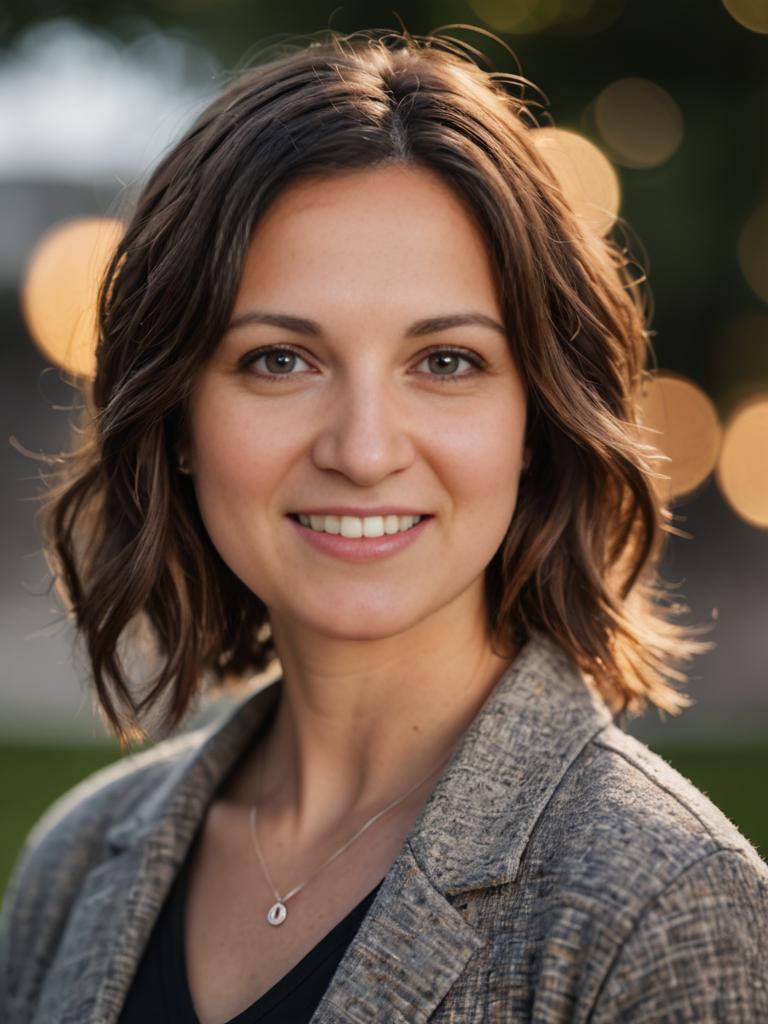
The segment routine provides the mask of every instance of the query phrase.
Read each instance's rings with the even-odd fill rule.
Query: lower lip
[[[320,551],[350,561],[365,561],[385,557],[403,550],[415,542],[422,534],[433,516],[426,517],[408,530],[396,534],[373,538],[348,538],[338,535],[312,530],[289,516],[289,521],[306,541]]]

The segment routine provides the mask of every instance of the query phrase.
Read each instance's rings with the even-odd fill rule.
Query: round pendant
[[[282,924],[287,915],[287,910],[285,906],[282,902],[276,902],[270,909],[267,915],[267,921],[272,925],[276,926]]]

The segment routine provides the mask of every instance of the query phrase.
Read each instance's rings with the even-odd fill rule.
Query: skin
[[[516,652],[492,652],[483,589],[483,572],[503,540],[515,508],[524,453],[525,390],[504,333],[480,326],[458,326],[425,336],[406,337],[406,327],[418,319],[474,311],[504,323],[486,244],[465,205],[436,173],[423,168],[391,166],[295,182],[274,201],[257,226],[247,256],[232,319],[260,309],[311,318],[323,327],[318,338],[267,325],[244,324],[228,331],[200,376],[190,404],[190,439],[185,449],[203,521],[224,562],[266,603],[283,672],[284,694],[271,731],[235,777],[231,791],[244,811],[259,798],[257,764],[264,763],[259,818],[268,818],[289,850],[325,849],[334,835],[340,841],[438,765],[467,728]],[[289,512],[336,504],[405,506],[434,516],[414,545],[382,559],[352,564],[313,549],[286,517]],[[480,371],[465,359],[426,358],[428,348],[461,347],[484,361]],[[243,367],[243,356],[272,345],[293,347],[297,359],[264,357]],[[424,800],[440,776],[432,775],[407,803]],[[297,881],[289,863],[274,869],[285,884]]]

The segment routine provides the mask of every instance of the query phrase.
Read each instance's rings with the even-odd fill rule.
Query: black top
[[[184,942],[184,915],[189,867],[198,838],[193,842],[159,915],[125,1001],[118,1024],[199,1024],[192,1001],[187,979]],[[380,886],[381,882],[298,963],[257,1000],[225,1024],[277,1024],[304,1024],[309,1021],[329,984],[344,953],[358,929]]]

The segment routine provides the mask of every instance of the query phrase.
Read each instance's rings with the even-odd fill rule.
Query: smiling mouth
[[[432,517],[425,515],[407,515],[403,516],[393,515],[363,517],[326,515],[305,515],[291,512],[289,517],[315,532],[337,535],[350,539],[379,538],[407,532],[423,520]]]

